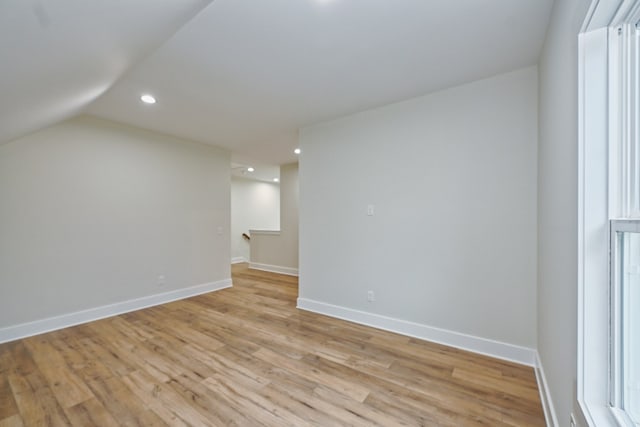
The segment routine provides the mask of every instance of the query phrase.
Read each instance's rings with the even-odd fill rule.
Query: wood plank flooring
[[[247,269],[246,263],[233,266],[233,288],[0,345],[0,426],[211,426],[374,426],[544,426],[544,419],[533,369],[295,309],[297,278]]]

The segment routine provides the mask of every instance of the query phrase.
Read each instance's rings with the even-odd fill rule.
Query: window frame
[[[608,84],[608,43],[609,29],[605,27],[582,32],[579,37],[579,118],[578,243],[578,347],[577,398],[584,416],[590,426],[613,426],[617,424],[608,408],[609,395],[608,390],[608,313],[609,241],[608,220],[609,216],[608,167]]]
[[[620,326],[614,320],[618,309],[615,279],[615,246],[617,226],[640,216],[640,198],[638,194],[640,167],[640,147],[635,120],[640,103],[638,72],[639,71],[638,36],[637,23],[640,18],[640,0],[620,0],[608,2],[594,1],[579,37],[579,84],[578,277],[578,345],[577,399],[584,416],[590,426],[636,426],[620,407],[620,393],[613,388],[619,368],[614,359],[620,355],[614,352]]]

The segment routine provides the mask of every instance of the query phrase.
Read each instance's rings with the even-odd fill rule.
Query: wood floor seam
[[[409,426],[545,426],[534,370],[525,366],[297,309],[298,277],[248,269],[247,263],[232,265],[234,287],[0,345],[0,426]]]

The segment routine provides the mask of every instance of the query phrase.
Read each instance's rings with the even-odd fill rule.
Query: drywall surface
[[[270,266],[284,268],[288,271],[297,272],[298,268],[298,207],[299,201],[298,163],[282,165],[280,169],[280,234],[267,234],[251,233],[251,239],[250,262],[255,265]]]
[[[307,128],[301,130],[300,183],[300,297],[307,300],[358,310],[533,349],[536,342],[536,205],[537,67],[531,67]],[[368,291],[373,291],[375,301],[368,302]]]
[[[223,150],[89,117],[79,117],[0,146],[0,328],[189,287],[230,279],[230,154]]]
[[[280,186],[276,183],[270,183],[235,177],[231,177],[231,234],[232,260],[248,262],[250,257],[250,242],[242,237],[243,232],[249,235],[249,229],[280,230]]]
[[[575,398],[577,322],[577,237],[578,187],[578,34],[590,2],[586,0],[557,0],[554,6],[548,31],[539,66],[539,144],[538,177],[538,351],[544,370],[559,424],[568,425]]]

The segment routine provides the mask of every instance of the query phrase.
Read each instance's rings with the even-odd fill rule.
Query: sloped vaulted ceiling
[[[136,62],[160,46],[184,24],[209,4],[211,0],[191,0],[169,1],[146,0],[1,0],[0,5],[0,143],[73,116],[105,92]]]
[[[216,0],[212,2],[191,0],[1,0],[0,11],[0,142],[81,112],[227,148],[239,156],[251,156],[266,163],[280,164],[295,160],[292,150],[297,144],[297,130],[302,127],[538,63],[553,0]],[[159,100],[151,109],[141,105],[138,98],[142,92],[153,92]]]

